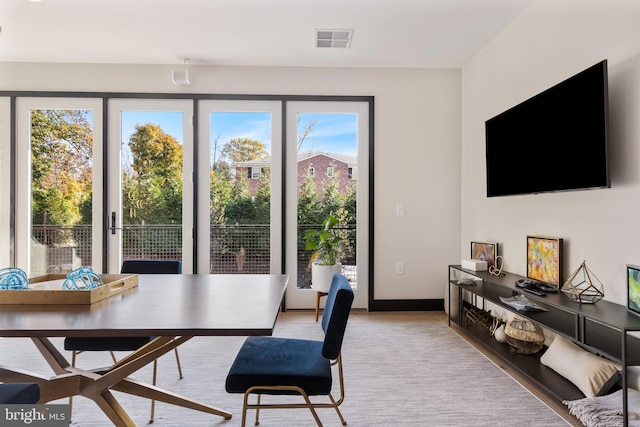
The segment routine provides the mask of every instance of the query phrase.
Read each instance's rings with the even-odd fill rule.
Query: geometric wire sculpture
[[[90,290],[103,285],[103,282],[100,276],[93,272],[90,267],[80,267],[80,268],[70,271],[62,285],[62,289],[69,290]]]
[[[580,267],[566,280],[561,289],[569,297],[571,301],[589,304],[594,304],[604,297],[603,285],[587,266],[585,261],[583,261]]]
[[[469,307],[465,306],[463,310],[464,319],[467,323],[470,322],[474,324],[479,324],[490,331],[495,322],[494,318],[491,314],[491,310],[488,311],[474,306]]]
[[[26,273],[22,270],[18,268],[4,268],[0,270],[0,289],[5,290],[22,290],[28,288],[28,279]]]

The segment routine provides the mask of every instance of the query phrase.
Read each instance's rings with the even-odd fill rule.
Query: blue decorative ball
[[[26,273],[22,270],[18,268],[5,268],[0,270],[0,290],[21,290],[28,289],[28,279]]]
[[[62,285],[62,289],[69,290],[90,290],[103,285],[103,282],[100,276],[92,271],[91,267],[80,267],[80,268],[70,271]]]

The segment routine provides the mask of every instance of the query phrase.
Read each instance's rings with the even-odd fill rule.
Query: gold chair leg
[[[305,408],[309,409],[316,422],[318,427],[324,427],[316,411],[316,407],[335,407],[328,404],[318,404],[314,405],[302,388],[295,386],[268,386],[264,387],[260,386],[255,386],[248,389],[244,394],[243,409],[241,426],[245,427],[246,425],[247,412],[249,408],[256,410],[255,425],[259,425],[259,414],[260,408],[266,409],[287,408],[291,409],[296,408]],[[292,404],[269,404],[261,405],[261,393],[257,390],[284,390],[295,391],[304,399],[304,403]],[[256,404],[249,404],[248,402],[250,394],[256,394],[257,398]],[[346,425],[346,421],[342,418],[341,411],[337,410],[343,424]],[[336,403],[331,395],[330,398],[335,406]]]
[[[339,408],[336,404],[336,402],[332,395],[333,394],[329,394],[329,397],[332,403],[332,404],[336,405],[335,408],[336,411],[341,421],[342,425],[346,426],[347,424],[346,420],[343,417]]]
[[[174,350],[175,352],[176,360],[180,379],[183,379],[183,377],[180,360],[179,357],[178,349],[176,347]]]
[[[257,402],[258,408],[256,408],[256,412],[255,421],[254,425],[259,425],[259,411],[260,411],[259,407],[261,399],[261,395],[259,393],[257,396]]]
[[[243,406],[242,418],[241,423],[241,427],[245,427],[246,425],[246,419],[248,407],[248,401],[249,393],[245,393],[244,395]]]
[[[73,396],[70,396],[69,399],[69,423],[71,423],[72,417],[72,416]],[[75,367],[77,351],[72,351],[72,357],[71,366],[74,367]]]
[[[153,363],[153,374],[152,385],[154,386],[156,385],[157,373],[157,359],[155,359]],[[153,398],[151,401],[151,410],[149,423],[153,423],[154,421],[155,409],[155,401]]]
[[[321,297],[327,296],[328,294],[324,292],[318,291],[316,293],[316,303],[315,320],[317,323],[319,316],[319,311],[320,301]]]

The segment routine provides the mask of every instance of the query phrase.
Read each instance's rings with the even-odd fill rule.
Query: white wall
[[[375,139],[374,274],[376,299],[442,299],[447,276],[447,264],[459,262],[458,245],[460,238],[460,188],[461,70],[455,70],[220,67],[190,66],[193,85],[176,87],[171,81],[171,71],[181,67],[121,65],[0,63],[0,90],[107,92],[140,92],[173,93],[183,91],[191,93],[303,95],[358,95],[375,97]],[[396,261],[405,261],[405,275],[395,275]],[[395,217],[396,204],[405,204],[405,217]]]
[[[564,238],[564,274],[566,279],[584,261],[603,284],[606,299],[626,306],[626,263],[640,264],[640,146],[640,6],[640,2],[633,0],[582,0],[578,1],[536,0],[509,27],[488,45],[463,69],[462,134],[462,212],[460,251],[463,257],[469,253],[469,241],[497,241],[504,259],[505,270],[526,276],[526,256],[525,241],[527,235],[545,235]],[[494,198],[486,199],[484,149],[484,122],[495,115],[602,60],[608,59],[609,74],[611,189]],[[549,158],[549,168],[562,167]]]

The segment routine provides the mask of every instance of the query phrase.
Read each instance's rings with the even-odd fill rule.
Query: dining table
[[[288,275],[270,274],[184,274],[178,275],[138,274],[138,285],[124,292],[91,304],[16,304],[0,305],[0,337],[19,337],[31,339],[54,373],[47,376],[0,364],[0,382],[36,382],[41,388],[41,404],[59,399],[79,395],[93,400],[115,426],[135,426],[134,422],[111,391],[117,391],[213,414],[228,419],[232,417],[231,413],[207,403],[142,382],[132,377],[135,372],[196,336],[236,336],[271,335],[281,308],[288,279]],[[64,351],[60,351],[50,340],[55,337],[130,337],[145,336],[155,337],[149,343],[107,367],[84,369],[71,366]],[[202,371],[203,379],[207,373]]]

